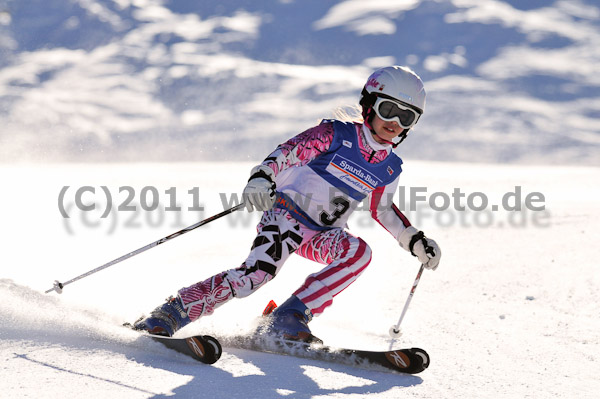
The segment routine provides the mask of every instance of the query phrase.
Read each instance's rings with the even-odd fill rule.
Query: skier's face
[[[374,138],[378,143],[383,144],[390,144],[395,137],[402,133],[404,129],[400,127],[398,123],[394,121],[384,121],[375,114],[372,121],[372,126],[375,133]]]

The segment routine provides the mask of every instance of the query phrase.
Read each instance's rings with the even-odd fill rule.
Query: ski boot
[[[272,301],[263,314],[267,318],[267,322],[262,332],[268,335],[279,337],[283,337],[284,339],[309,343],[322,343],[322,341],[311,333],[308,324],[313,317],[311,312],[302,301],[300,301],[297,297],[293,295],[278,308]]]
[[[173,336],[175,332],[191,322],[189,317],[184,309],[179,297],[170,297],[165,304],[154,309],[147,318],[142,317],[134,323],[133,329],[137,330],[143,330],[154,335]]]

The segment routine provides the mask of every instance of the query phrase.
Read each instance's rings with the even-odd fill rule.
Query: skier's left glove
[[[253,168],[250,177],[242,195],[247,211],[251,212],[255,209],[259,211],[266,211],[272,208],[275,202],[276,196],[276,185],[274,181],[275,174],[270,167],[261,164]]]
[[[405,229],[400,235],[398,239],[400,246],[404,249],[411,252],[412,255],[417,257],[419,260],[427,269],[436,270],[439,264],[441,256],[441,250],[435,241],[425,236],[423,232],[418,230],[412,226]]]

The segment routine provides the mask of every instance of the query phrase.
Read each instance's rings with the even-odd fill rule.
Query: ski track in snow
[[[495,214],[493,227],[467,226],[469,213],[453,223],[435,221],[436,214],[412,215],[412,221],[440,243],[444,254],[439,270],[424,273],[402,327],[405,335],[394,345],[423,347],[431,354],[431,368],[416,376],[394,374],[290,357],[227,349],[215,366],[203,365],[119,326],[152,309],[177,289],[225,269],[239,265],[250,248],[257,216],[237,213],[68,286],[62,295],[43,293],[55,279],[66,280],[175,231],[171,218],[151,226],[143,212],[128,226],[121,211],[110,216],[118,222],[101,221],[99,213],[89,217],[87,226],[72,205],[70,225],[59,214],[56,199],[62,187],[106,186],[115,192],[122,184],[134,187],[138,193],[144,186],[177,187],[184,203],[186,190],[202,184],[200,199],[206,208],[203,218],[222,210],[218,193],[235,193],[243,186],[251,164],[176,164],[95,165],[1,166],[0,181],[5,188],[21,188],[0,199],[5,214],[1,237],[4,244],[0,288],[0,398],[94,398],[99,397],[157,398],[173,396],[184,398],[454,398],[461,397],[484,398],[594,398],[598,389],[600,275],[594,261],[598,256],[598,168],[577,167],[527,167],[406,162],[403,180],[407,187],[426,186],[429,194],[437,191],[451,193],[455,186],[468,194],[476,191],[488,194],[491,203],[518,184],[524,193],[539,191],[545,195],[549,227],[532,227],[532,212],[509,222],[502,213]],[[373,263],[359,280],[336,298],[333,306],[310,324],[316,334],[332,345],[384,350],[389,346],[388,327],[396,322],[418,268],[413,258],[401,250],[380,227],[367,224],[367,216],[358,213],[349,226],[373,247]],[[293,256],[275,280],[250,297],[227,304],[212,316],[186,327],[181,334],[207,332],[217,336],[250,329],[270,298],[280,303],[318,266]],[[193,224],[200,215],[181,212],[187,224]],[[111,222],[118,226],[109,234]],[[88,195],[86,203],[98,198]]]

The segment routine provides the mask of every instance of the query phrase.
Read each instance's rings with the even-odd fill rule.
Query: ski
[[[168,348],[193,358],[205,364],[214,364],[221,356],[222,352],[222,348],[218,340],[213,337],[207,335],[178,338],[164,336],[145,334],[142,335],[162,344]]]
[[[372,368],[379,366],[385,369],[408,374],[417,374],[425,370],[429,365],[430,358],[426,351],[420,348],[398,349],[387,351],[372,351],[331,347],[318,343],[307,343],[263,335],[235,336],[224,338],[220,340],[208,335],[201,335],[179,338],[156,335],[140,332],[140,336],[148,338],[160,343],[166,347],[176,351],[206,364],[212,364],[219,360],[222,354],[222,344],[226,347],[293,356],[360,367]]]
[[[279,354],[356,366],[370,368],[380,366],[388,370],[410,374],[420,373],[428,367],[430,359],[426,351],[420,348],[400,349],[385,351],[372,351],[340,348],[336,348],[318,343],[313,344],[262,335],[252,335],[248,336],[235,336],[221,339],[223,346],[227,347]]]
[[[214,337],[207,335],[201,335],[185,337],[180,338],[149,334],[145,332],[134,330],[140,333],[141,337],[148,338],[163,345],[168,348],[188,356],[205,364],[213,364],[222,356],[222,347],[219,341]],[[131,323],[125,323],[124,326],[133,329]]]

